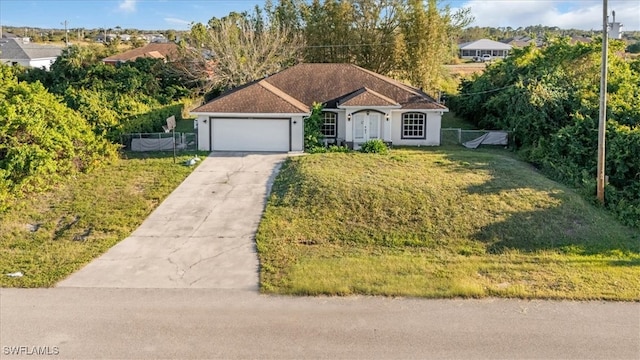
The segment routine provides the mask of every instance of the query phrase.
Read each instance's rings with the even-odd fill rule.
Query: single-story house
[[[19,38],[6,38],[0,39],[0,63],[12,65],[21,65],[26,67],[41,68],[48,70],[62,52],[62,48],[57,46],[36,44],[30,42],[29,38]]]
[[[441,115],[449,109],[420,90],[376,73],[351,64],[303,63],[229,91],[192,111],[197,117],[198,148],[202,151],[302,151],[304,147],[304,119],[309,116],[314,103],[324,104],[322,131],[326,141],[354,148],[371,139],[380,139],[393,145],[436,146],[440,144]]]
[[[137,48],[107,57],[102,60],[105,64],[110,64],[114,65],[116,64],[135,60],[142,57],[163,59],[168,62],[171,58],[175,59],[178,55],[178,46],[174,43],[168,42],[170,43],[151,43],[139,48]]]
[[[460,53],[460,58],[465,59],[472,59],[487,54],[494,58],[503,58],[507,57],[513,46],[488,39],[482,39],[471,42],[464,43],[459,45]]]

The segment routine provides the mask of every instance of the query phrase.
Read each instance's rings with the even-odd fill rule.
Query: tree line
[[[206,24],[198,23],[193,25],[185,41],[194,48],[183,65],[183,70],[195,78],[207,78],[209,88],[228,89],[271,74],[298,62],[316,62],[349,63],[404,81],[435,95],[447,76],[441,66],[456,57],[458,34],[473,20],[468,9],[452,10],[437,0],[312,0],[281,0],[276,3],[267,0],[263,8],[256,6],[253,12],[233,13],[221,18],[213,18]],[[215,71],[211,71],[212,66],[205,65],[208,61],[215,65]]]

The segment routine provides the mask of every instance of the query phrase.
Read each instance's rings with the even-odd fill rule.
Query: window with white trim
[[[323,123],[321,127],[321,131],[324,137],[329,138],[337,138],[337,114],[332,112],[322,112],[323,119]]]
[[[426,139],[426,114],[422,113],[412,112],[410,113],[404,113],[402,116],[402,139]]]

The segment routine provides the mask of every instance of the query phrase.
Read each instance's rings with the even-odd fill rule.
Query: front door
[[[380,139],[380,124],[381,114],[376,112],[360,112],[353,115],[354,121],[354,142],[359,143],[365,142],[372,139]]]

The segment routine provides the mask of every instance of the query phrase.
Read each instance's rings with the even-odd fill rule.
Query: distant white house
[[[147,42],[152,43],[165,43],[170,41],[162,34],[156,33],[154,34],[145,34],[140,36],[145,38]]]
[[[105,34],[101,34],[103,33],[96,35],[96,42],[104,43],[105,42],[110,42],[116,39],[119,36],[116,34],[111,33]]]
[[[12,65],[21,65],[26,67],[41,68],[48,70],[62,52],[62,48],[57,46],[35,44],[30,42],[29,38],[4,38],[0,40],[0,63]]]
[[[489,54],[493,58],[504,58],[508,56],[513,46],[488,39],[481,39],[471,42],[464,43],[459,45],[460,53],[460,57],[463,59],[472,59],[475,57],[481,57],[482,55]]]

